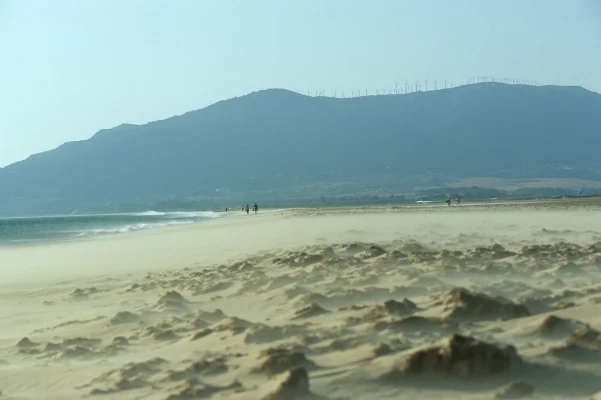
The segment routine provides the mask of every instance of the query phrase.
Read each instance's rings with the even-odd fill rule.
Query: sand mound
[[[601,361],[601,349],[593,348],[569,341],[567,343],[549,348],[546,355],[566,360],[577,362],[597,362]]]
[[[518,318],[531,315],[525,305],[512,303],[501,297],[490,297],[482,293],[473,293],[464,289],[456,288],[443,295],[443,302],[446,306],[447,318],[466,319],[482,319],[486,320],[497,319],[507,319]]]
[[[370,245],[368,248],[354,255],[354,257],[359,258],[357,259],[365,260],[376,257],[386,254],[386,251],[380,247],[375,245]]]
[[[169,371],[166,380],[179,380],[192,379],[200,375],[210,376],[211,375],[217,375],[225,373],[229,370],[227,363],[227,359],[224,357],[216,357],[212,358],[207,358],[194,362],[183,370],[177,371]]]
[[[231,317],[223,320],[212,326],[210,329],[215,332],[224,332],[228,331],[234,334],[238,334],[242,333],[254,325],[253,323],[243,319],[235,317]]]
[[[314,400],[321,399],[321,397],[317,396],[310,392],[308,372],[305,368],[300,367],[288,370],[279,383],[275,391],[266,396],[261,400]]]
[[[176,291],[169,291],[159,298],[157,302],[157,307],[164,311],[174,311],[176,312],[187,311],[187,307],[190,302],[182,295]]]
[[[89,357],[96,356],[101,356],[117,349],[108,348],[100,351],[98,346],[102,343],[102,339],[95,339],[76,337],[78,338],[64,339],[62,343],[56,343],[48,342],[42,347],[38,344],[31,344],[27,338],[21,340],[17,345],[21,354],[34,355],[38,355],[42,358],[52,358],[57,360]]]
[[[380,305],[370,307],[366,313],[359,317],[355,316],[348,317],[346,321],[348,325],[354,325],[372,322],[378,322],[383,319],[393,316],[400,316],[404,317],[409,316],[417,310],[416,304],[407,299],[401,300],[403,301],[389,300]],[[355,306],[350,308],[353,309],[359,310],[363,307]]]
[[[379,343],[373,350],[373,355],[375,358],[383,356],[390,354],[391,354],[395,351],[389,345],[384,343]]]
[[[300,367],[310,370],[315,369],[316,365],[311,360],[307,359],[304,353],[299,351],[294,351],[283,348],[269,348],[261,352],[260,357],[263,361],[257,371],[270,375],[274,375],[282,373],[290,369]]]
[[[75,301],[81,301],[86,300],[88,299],[90,294],[94,294],[98,292],[97,288],[91,287],[93,288],[84,289],[76,288],[70,295],[71,299]]]
[[[39,346],[39,343],[35,343],[30,340],[29,338],[25,337],[18,341],[16,345],[16,346],[21,349],[30,349]]]
[[[331,247],[325,247],[327,248],[322,249],[319,254],[323,256],[325,260],[326,259],[335,258],[336,256],[336,254],[333,248]]]
[[[213,333],[214,332],[213,329],[209,328],[205,328],[200,331],[197,332],[192,335],[191,340],[192,341],[198,340],[203,338]]]
[[[49,342],[44,346],[44,350],[42,351],[47,352],[58,351],[62,349],[62,345],[58,343]]]
[[[316,303],[313,303],[308,306],[296,311],[293,319],[305,319],[329,313],[329,311],[325,309]]]
[[[21,354],[30,355],[35,355],[39,354],[43,351],[39,349],[40,344],[38,343],[33,342],[29,339],[26,337],[18,341],[15,346],[18,348],[18,352]]]
[[[473,260],[497,260],[509,257],[516,255],[516,253],[507,250],[499,244],[495,244],[490,246],[484,247],[478,247],[466,253],[467,257]]]
[[[454,334],[440,345],[417,351],[411,354],[402,368],[402,372],[406,374],[439,374],[464,377],[499,374],[508,372],[521,361],[514,346],[500,347],[468,337]]]
[[[126,338],[122,336],[117,336],[113,338],[112,344],[115,345],[120,346],[124,346],[129,344],[129,340]]]
[[[417,305],[405,297],[402,301],[390,300],[383,303],[383,308],[387,313],[395,315],[405,315],[410,314],[417,310]]]
[[[138,322],[140,319],[139,315],[136,314],[128,311],[123,311],[116,314],[109,320],[108,324],[111,325],[118,325],[122,324]]]
[[[524,397],[530,397],[534,392],[534,388],[531,384],[521,381],[517,381],[509,384],[499,390],[495,394],[494,399],[520,399]]]
[[[543,319],[539,325],[535,328],[535,332],[537,332],[543,336],[552,337],[562,336],[571,334],[580,328],[584,326],[584,324],[578,321],[562,318],[558,317],[554,315],[549,315]]]
[[[269,343],[303,334],[307,330],[302,326],[298,325],[272,326],[260,324],[251,327],[245,332],[244,343],[248,344],[252,343],[256,344]]]
[[[195,295],[205,294],[222,291],[227,289],[233,286],[234,284],[233,282],[227,281],[220,281],[222,282],[217,282],[204,287],[197,288],[193,293]]]
[[[365,250],[367,247],[367,245],[363,243],[354,242],[356,243],[351,243],[343,247],[343,251],[350,255],[352,255],[360,252]]]
[[[304,287],[296,285],[292,285],[294,286],[289,287],[284,291],[284,295],[289,299],[293,299],[300,296],[307,296],[313,294],[309,290],[304,288]]]
[[[128,363],[121,368],[109,371],[101,375],[83,387],[92,386],[97,386],[89,394],[107,394],[132,389],[151,386],[147,379],[161,371],[161,366],[168,362],[163,359],[159,358],[155,358],[144,362],[134,363]]]
[[[198,316],[196,316],[184,323],[184,327],[181,327],[180,330],[193,330],[205,328],[209,326],[211,324]]]
[[[179,336],[172,330],[168,330],[160,331],[160,330],[152,333],[153,340],[154,339],[160,341],[170,341],[179,339]]]
[[[227,318],[227,316],[223,311],[219,309],[216,309],[212,312],[210,312],[201,310],[196,313],[196,318],[198,318],[204,321],[206,321],[212,324],[216,323],[222,320]]]
[[[299,281],[300,280],[296,277],[289,274],[285,274],[271,279],[266,287],[267,290],[273,290],[287,286],[295,283]]]
[[[601,361],[601,334],[587,325],[581,324],[581,326],[573,332],[563,344],[549,348],[546,354],[553,357],[574,362],[597,362]]]
[[[226,387],[212,385],[198,382],[195,378],[184,382],[173,390],[175,393],[170,394],[165,400],[180,400],[203,399],[209,398],[216,393],[225,392],[237,392],[243,390],[242,385],[236,381]]]
[[[530,260],[535,261],[534,265],[544,268],[544,264],[539,263],[542,261],[551,261],[555,264],[564,265],[568,271],[573,270],[577,267],[576,260],[583,259],[596,253],[596,247],[590,246],[586,248],[574,243],[559,242],[554,244],[537,244],[524,246],[518,253],[518,260]]]
[[[146,326],[141,330],[140,335],[144,337],[151,337],[156,340],[161,341],[165,341],[176,340],[180,338],[175,332],[172,327],[172,325],[163,321],[158,323],[154,326]]]
[[[324,255],[320,254],[309,254],[305,252],[288,252],[285,256],[272,259],[272,263],[284,266],[292,267],[296,267],[307,266],[318,263],[324,260]]]
[[[571,343],[575,343],[584,346],[592,348],[601,348],[601,333],[593,329],[590,326],[586,325],[573,332],[568,340]]]
[[[66,359],[81,358],[94,356],[95,354],[94,350],[90,349],[90,348],[79,345],[74,346],[66,347],[61,351],[56,354],[56,359]]]

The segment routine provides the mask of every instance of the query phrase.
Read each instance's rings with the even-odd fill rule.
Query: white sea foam
[[[170,218],[178,218],[176,219],[183,218],[217,218],[223,215],[223,213],[218,213],[210,211],[201,211],[197,212],[172,212],[165,214]]]
[[[154,217],[158,217],[163,216],[167,218],[215,218],[219,217],[224,213],[219,213],[211,211],[181,211],[163,212],[151,210],[143,212],[131,214],[130,215],[145,217],[143,216]]]
[[[142,213],[136,213],[132,215],[141,216],[163,216],[167,214],[164,212],[160,212],[149,210],[151,211],[140,212]]]
[[[111,228],[106,228],[94,229],[78,233],[74,236],[81,237],[89,237],[122,233],[125,233],[150,229],[157,228],[180,225],[192,223],[196,221],[190,220],[181,220],[177,221],[168,221],[149,224],[147,223],[141,223]]]

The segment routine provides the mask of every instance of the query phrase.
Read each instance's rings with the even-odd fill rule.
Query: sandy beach
[[[601,399],[601,200],[559,200],[542,202],[466,204],[461,207],[438,205],[269,211],[183,226],[82,240],[0,248],[0,390],[2,399],[266,399],[498,399],[521,398],[558,399]]]

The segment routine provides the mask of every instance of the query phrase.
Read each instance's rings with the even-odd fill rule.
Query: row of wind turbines
[[[336,98],[340,94],[340,98],[353,97],[361,97],[377,95],[393,95],[414,93],[422,91],[450,89],[454,87],[453,82],[444,78],[444,88],[441,81],[440,89],[437,80],[430,81],[431,85],[429,89],[428,84],[428,79],[422,81],[417,80],[414,82],[405,81],[404,87],[396,82],[394,88],[386,88],[371,90],[352,90],[349,97],[345,92],[333,90],[330,96],[327,95],[325,89],[305,90],[307,91],[296,90],[297,93],[314,97],[332,97]],[[457,85],[457,87],[470,88],[477,83],[477,90],[485,90],[494,88],[496,84],[500,84],[526,86],[539,86],[538,82],[533,80],[510,78],[500,78],[489,76],[481,76],[483,77],[470,78],[467,82]]]

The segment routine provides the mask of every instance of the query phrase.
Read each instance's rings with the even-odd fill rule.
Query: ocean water
[[[47,241],[66,240],[92,237],[102,235],[110,235],[163,227],[195,223],[212,220],[229,215],[223,212],[164,212],[148,211],[139,213],[105,214],[83,215],[68,215],[33,217],[0,218],[0,245],[21,244]]]

